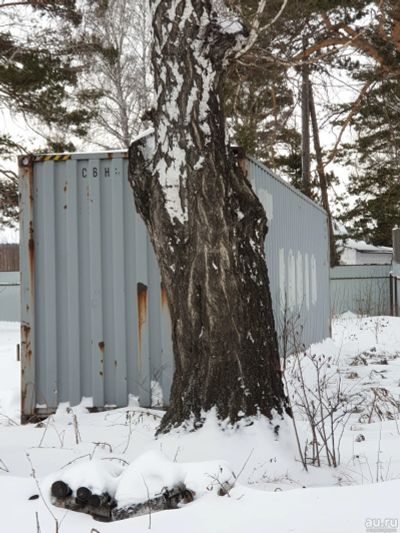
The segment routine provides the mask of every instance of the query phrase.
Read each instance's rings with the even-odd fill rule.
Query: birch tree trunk
[[[229,63],[246,42],[245,30],[240,24],[221,26],[210,0],[149,0],[152,9],[154,40],[152,55],[157,106],[152,112],[155,133],[132,144],[130,151],[130,177],[137,207],[147,226],[159,264],[171,315],[175,369],[170,404],[158,431],[167,431],[172,427],[186,424],[195,429],[203,424],[205,412],[215,408],[219,418],[235,423],[245,417],[261,414],[271,418],[274,413],[283,414],[288,407],[282,385],[277,339],[272,311],[267,268],[264,255],[264,240],[267,230],[265,211],[226,144],[224,116],[220,96],[224,74]]]

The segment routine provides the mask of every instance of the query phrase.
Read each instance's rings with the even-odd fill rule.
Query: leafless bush
[[[351,386],[345,388],[337,361],[330,357],[323,355],[315,355],[310,350],[306,350],[302,340],[303,328],[300,321],[301,313],[291,315],[286,309],[282,320],[280,336],[284,355],[283,362],[283,372],[285,385],[293,413],[293,422],[301,461],[306,469],[308,465],[320,466],[324,458],[329,466],[337,467],[340,462],[340,447],[345,427],[351,415],[356,411],[362,399],[359,394],[353,392],[359,380],[354,380]],[[306,420],[309,435],[305,443],[301,444],[296,421],[296,416]]]
[[[31,468],[31,475],[34,480],[39,494],[48,512],[51,516],[54,522],[55,528],[55,533],[59,533],[60,531],[61,524],[63,520],[59,521],[56,516],[53,512],[49,504],[43,494],[41,488],[40,484],[36,475],[36,472],[31,459],[30,455],[26,452],[26,456]],[[37,531],[40,532],[40,528],[39,519],[38,515],[36,515],[36,519]],[[65,514],[64,517],[65,519]]]
[[[368,423],[373,422],[376,416],[380,421],[385,420],[394,420],[396,423],[398,434],[399,430],[398,421],[400,413],[400,401],[397,400],[390,391],[383,387],[373,387],[371,390],[372,400],[370,403],[369,413],[364,414],[366,415]]]
[[[340,462],[340,446],[344,430],[349,418],[354,411],[356,406],[360,401],[358,394],[352,394],[350,390],[344,390],[343,381],[336,363],[332,358],[324,355],[314,355],[309,351],[294,354],[288,366],[288,382],[295,414],[299,414],[307,421],[310,435],[305,444],[303,452],[304,462],[320,467],[324,456],[329,466],[337,467]]]

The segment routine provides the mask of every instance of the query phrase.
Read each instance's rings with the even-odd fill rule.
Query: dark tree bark
[[[282,384],[277,339],[272,311],[268,275],[264,254],[264,239],[268,228],[264,209],[226,144],[224,116],[220,98],[224,74],[229,62],[246,42],[245,30],[241,27],[234,33],[225,30],[219,23],[210,0],[150,0],[153,14],[154,43],[152,55],[157,103],[151,114],[154,125],[154,134],[132,144],[130,151],[130,179],[134,190],[136,205],[147,226],[159,264],[171,315],[175,370],[169,407],[162,421],[160,432],[187,423],[196,428],[202,425],[204,413],[215,407],[218,417],[234,423],[244,417],[261,414],[271,418],[275,412],[283,415],[287,405]]]

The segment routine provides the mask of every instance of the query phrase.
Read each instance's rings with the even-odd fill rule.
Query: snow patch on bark
[[[171,220],[177,219],[180,223],[184,224],[188,219],[187,209],[182,204],[180,195],[180,191],[184,174],[183,169],[186,163],[186,151],[179,146],[177,141],[171,151],[169,161],[165,158],[160,159],[155,169],[156,172],[159,177],[159,181],[163,191],[165,199],[165,206]]]
[[[221,18],[219,21],[219,25],[223,33],[232,34],[240,33],[243,32],[243,26],[241,22],[237,19],[227,18]]]

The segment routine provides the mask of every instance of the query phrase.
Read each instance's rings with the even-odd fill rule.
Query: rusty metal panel
[[[54,411],[59,402],[78,403],[84,397],[91,397],[95,407],[126,405],[129,394],[138,396],[142,405],[152,405],[152,385],[157,382],[162,389],[164,403],[168,402],[173,370],[170,318],[165,290],[161,286],[158,266],[144,225],[135,209],[132,191],[127,178],[127,152],[106,152],[91,154],[71,154],[35,156],[21,167],[21,233],[22,373],[23,417]],[[282,322],[283,302],[290,303],[292,314],[302,316],[305,343],[318,341],[329,333],[329,276],[326,214],[322,210],[250,158],[248,165],[250,177],[270,218],[270,229],[266,245],[275,316],[279,328]]]
[[[35,414],[36,406],[35,363],[34,355],[35,335],[35,286],[34,282],[35,270],[35,247],[33,229],[33,193],[34,189],[33,170],[31,158],[24,156],[19,158],[20,180],[20,238],[21,254],[20,259],[21,291],[21,414],[28,417]]]
[[[267,213],[268,221],[268,232],[265,245],[266,260],[268,267],[275,320],[282,351],[286,349],[295,349],[302,345],[308,346],[329,336],[330,332],[329,253],[327,215],[323,209],[253,158],[248,158],[247,165],[248,176]]]

